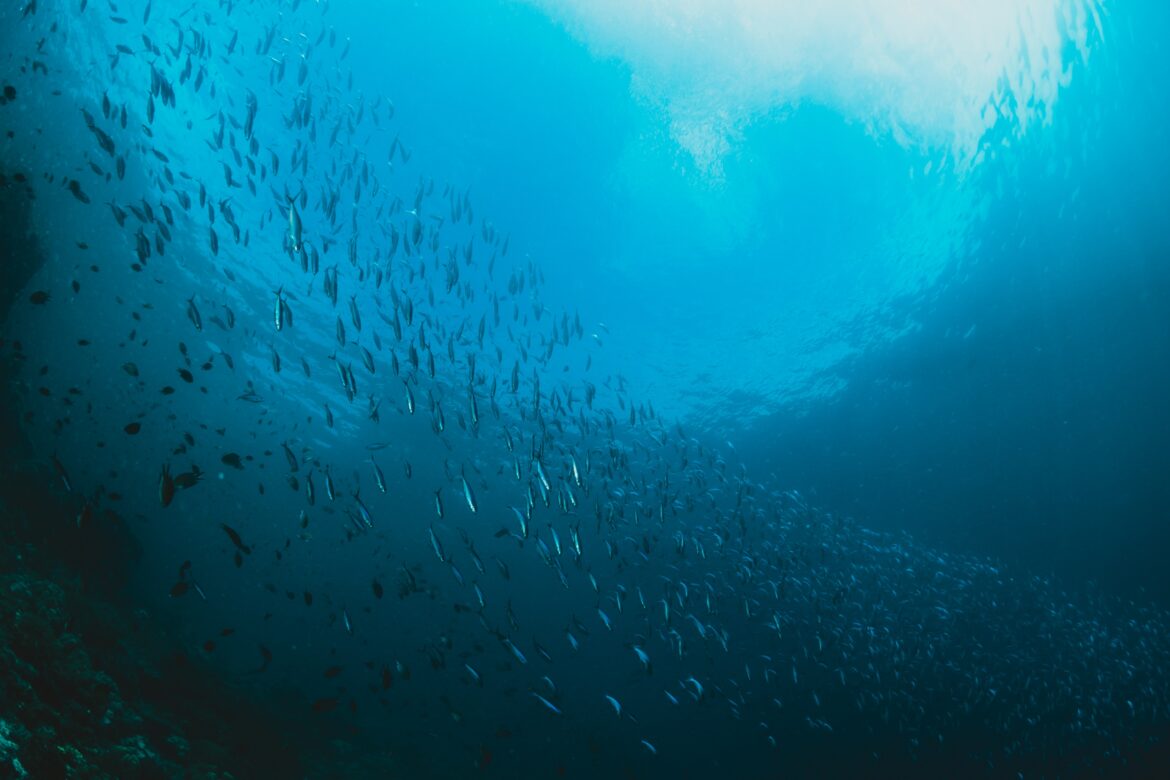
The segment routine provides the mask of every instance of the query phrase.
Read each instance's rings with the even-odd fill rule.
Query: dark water
[[[1,777],[263,777],[1156,776],[1167,760],[1170,467],[1170,254],[1159,32],[1169,20],[1159,5],[1086,2],[899,7],[684,4],[668,9],[609,3],[69,3],[4,7],[0,159],[3,485]]]

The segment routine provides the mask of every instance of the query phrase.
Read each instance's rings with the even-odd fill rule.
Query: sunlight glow
[[[981,141],[1002,116],[1017,134],[1046,121],[1074,66],[1101,36],[1101,0],[914,0],[810,2],[806,0],[602,0],[530,0],[590,47],[597,57],[622,59],[631,69],[631,90],[662,113],[674,140],[703,170],[716,175],[750,122],[812,102],[837,110],[846,121],[861,123],[873,136],[936,155],[959,172],[979,162]]]

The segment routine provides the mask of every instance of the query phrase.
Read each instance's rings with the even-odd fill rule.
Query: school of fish
[[[590,752],[644,765],[705,767],[721,744],[755,752],[759,765],[779,772],[801,746],[910,757],[957,750],[976,773],[1004,775],[1060,763],[1073,773],[1122,757],[1170,723],[1167,616],[1150,607],[1065,594],[1057,582],[865,529],[861,521],[823,513],[800,491],[748,473],[730,444],[702,441],[665,418],[618,373],[598,375],[592,364],[611,334],[586,312],[546,298],[540,264],[474,206],[471,191],[414,169],[389,96],[363,94],[345,33],[329,25],[329,2],[30,1],[3,17],[21,30],[14,105],[34,97],[62,128],[50,132],[56,167],[28,178],[64,249],[12,325],[25,368],[26,419],[65,491],[84,501],[77,523],[96,523],[113,510],[129,518],[150,552],[141,576],[154,608],[179,614],[193,648],[231,673],[293,681],[304,694],[305,716],[392,724],[390,741],[432,744],[421,765],[503,766],[524,732],[550,735],[549,768],[574,761],[586,730]],[[408,723],[421,711],[441,713],[424,728]]]

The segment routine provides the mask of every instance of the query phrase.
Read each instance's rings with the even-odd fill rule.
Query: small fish
[[[446,562],[447,558],[444,554],[441,543],[434,532],[433,525],[428,528],[429,538],[432,548],[440,562]]]
[[[201,315],[196,305],[194,296],[193,296],[187,300],[187,315],[197,331],[202,331],[203,327]]]
[[[551,491],[550,484],[541,462],[538,458],[533,461],[539,480],[544,492],[547,493]]]
[[[201,480],[203,475],[201,471],[197,467],[193,467],[191,471],[178,474],[173,479],[176,488],[183,489],[191,488]]]
[[[477,513],[477,505],[474,493],[471,487],[464,476],[461,474],[462,489],[466,501],[470,509],[473,514]]]
[[[282,445],[290,471],[294,472],[298,472],[298,463],[295,455],[285,441]]]
[[[511,640],[506,637],[501,641],[520,663],[526,665],[528,662],[526,657],[519,648],[514,645]]]
[[[652,666],[648,655],[639,645],[634,645],[633,650],[642,664],[647,674],[652,674]]]
[[[289,231],[288,236],[290,240],[292,252],[298,255],[302,250],[302,225],[300,217],[295,205],[295,198],[290,198],[288,207],[289,213]]]
[[[361,500],[359,495],[355,492],[354,496],[354,500],[357,506],[362,523],[367,529],[373,528],[374,526],[372,516],[367,508]]]
[[[287,305],[282,294],[283,292],[283,287],[279,287],[275,294],[276,300],[274,314],[274,322],[276,331],[279,332],[283,330],[287,318],[290,319]]]
[[[251,554],[251,548],[244,544],[241,537],[237,531],[226,524],[220,523],[222,529],[236,548],[242,553],[247,554]]]
[[[335,500],[336,493],[331,473],[327,466],[324,473],[326,495],[331,502]]]
[[[534,697],[553,713],[558,715],[562,714],[560,709],[558,708],[551,702],[540,694],[534,691],[530,693]]]
[[[528,531],[527,515],[515,506],[511,506],[512,511],[516,514],[520,527],[522,539],[527,539],[529,534]]]
[[[383,473],[376,462],[371,457],[370,462],[374,472],[377,487],[378,487],[381,493],[385,494],[387,491],[385,480]]]
[[[72,492],[72,487],[70,478],[64,466],[58,458],[56,454],[52,454],[51,458],[54,468],[62,482],[66,492]]]
[[[159,484],[159,496],[160,502],[163,507],[169,506],[172,501],[176,491],[175,484],[171,476],[168,466],[164,464],[160,475]]]
[[[349,305],[351,316],[351,320],[356,330],[360,332],[362,328],[360,314],[356,300],[356,296],[351,295]]]
[[[553,659],[546,649],[541,646],[534,637],[533,642],[533,646],[538,655],[548,663],[552,663]]]
[[[79,182],[75,180],[71,180],[69,183],[69,190],[77,200],[84,204],[89,204],[92,200],[82,190]]]

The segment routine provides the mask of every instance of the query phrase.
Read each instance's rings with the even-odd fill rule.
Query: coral
[[[19,778],[27,776],[27,772],[20,761],[19,754],[20,744],[27,740],[27,732],[19,724],[0,719],[0,778]]]
[[[88,596],[77,576],[56,568],[50,578],[30,569],[26,557],[12,557],[17,569],[0,576],[0,780],[23,777],[146,780],[179,777],[231,780],[235,774],[228,766],[276,766],[297,777],[298,754],[280,725],[259,703],[247,699],[177,649],[162,627],[151,626],[149,615]],[[246,725],[250,733],[248,754],[240,755],[238,733]],[[0,523],[0,546],[10,550],[4,527]]]
[[[151,780],[155,778],[166,778],[170,775],[159,757],[149,746],[143,736],[135,736],[124,740],[107,753],[114,767],[116,776],[129,779]]]

